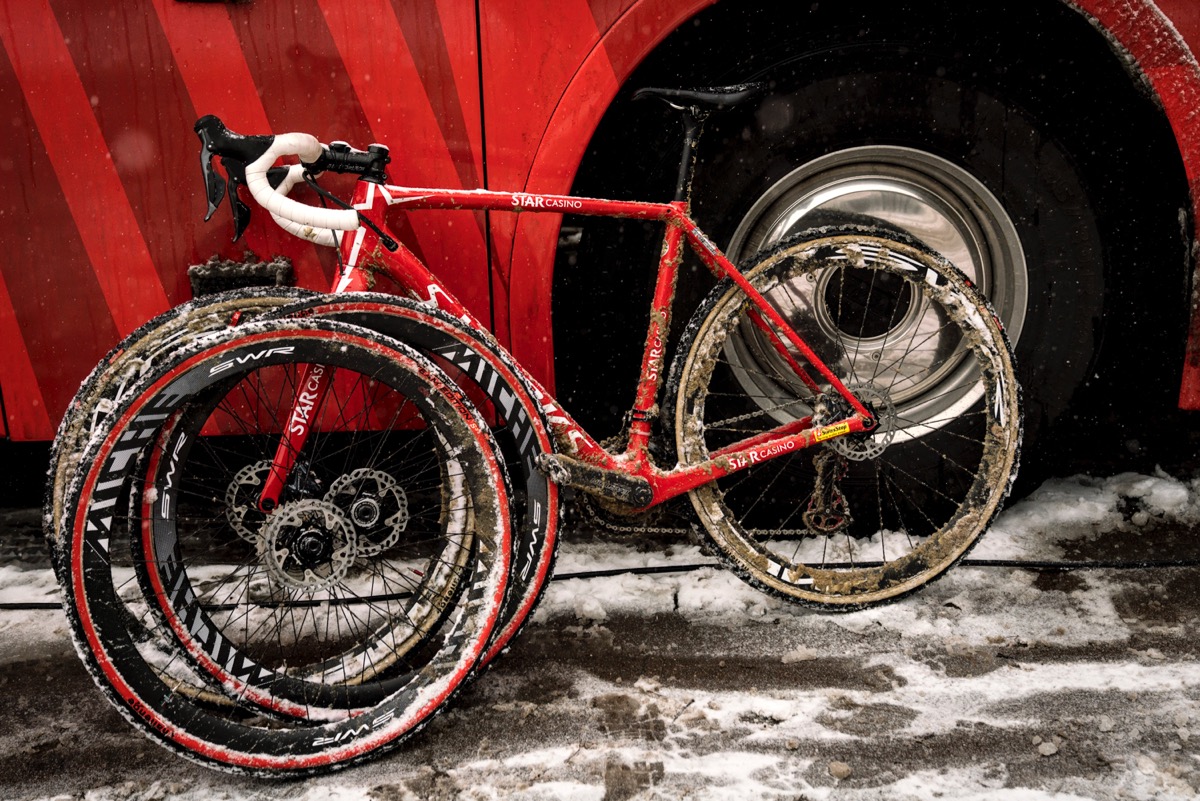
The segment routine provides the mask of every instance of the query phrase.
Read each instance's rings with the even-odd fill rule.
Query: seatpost
[[[684,140],[679,173],[674,199],[676,201],[684,201],[690,209],[691,182],[695,169],[698,145],[705,121],[709,114],[709,110],[694,106],[675,106],[681,111],[684,130]]]

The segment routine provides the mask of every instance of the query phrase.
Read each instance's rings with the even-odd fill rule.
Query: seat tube
[[[629,452],[642,451],[648,443],[651,430],[651,420],[657,415],[656,404],[661,385],[665,360],[665,345],[670,326],[672,308],[681,257],[683,230],[671,220],[667,221],[641,369],[629,433]],[[685,201],[675,201],[672,205],[682,212],[685,206]]]

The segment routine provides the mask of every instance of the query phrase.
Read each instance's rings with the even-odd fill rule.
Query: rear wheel
[[[1063,415],[1086,377],[1099,344],[1094,321],[1102,318],[1105,284],[1102,268],[1103,243],[1087,190],[1066,147],[1040,130],[1046,122],[955,76],[871,67],[889,56],[884,52],[874,54],[849,75],[786,85],[757,112],[763,121],[749,147],[738,140],[736,152],[728,146],[742,134],[744,120],[717,119],[709,142],[713,175],[734,176],[719,186],[698,186],[697,217],[730,220],[721,232],[731,259],[738,263],[802,231],[820,225],[863,221],[911,236],[936,251],[966,275],[995,308],[1021,360],[1022,383],[1029,387],[1027,424],[1030,440],[1035,443],[1045,426]],[[940,115],[954,116],[960,124],[948,125]],[[770,121],[788,120],[782,131]]]
[[[1019,394],[1009,348],[989,306],[946,261],[918,243],[861,227],[812,231],[757,258],[747,276],[832,371],[873,412],[880,423],[870,435],[843,436],[765,461],[692,491],[692,503],[711,538],[736,571],[753,584],[801,602],[842,610],[897,599],[940,575],[967,552],[999,509],[1015,476],[1021,433]],[[825,383],[815,393],[801,381],[749,317],[744,295],[730,283],[722,283],[702,306],[684,334],[679,360],[672,370],[677,445],[682,463],[697,464],[722,448],[807,418],[824,435],[851,412],[847,403]]]

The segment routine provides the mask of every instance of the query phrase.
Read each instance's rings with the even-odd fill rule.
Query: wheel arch
[[[1163,111],[1176,139],[1190,194],[1190,230],[1186,231],[1193,244],[1189,254],[1187,277],[1191,293],[1200,285],[1195,243],[1200,239],[1200,164],[1200,126],[1194,122],[1194,111],[1200,104],[1200,62],[1171,22],[1152,0],[1063,0],[1079,10],[1108,41],[1113,50],[1121,57],[1132,79],[1143,83]],[[1192,294],[1186,352],[1182,372],[1179,399],[1180,409],[1200,410],[1200,306]]]
[[[531,191],[558,192],[569,190],[582,191],[578,178],[597,157],[587,149],[604,118],[621,102],[623,89],[642,78],[647,66],[670,49],[695,57],[702,45],[724,35],[706,28],[704,21],[730,7],[729,3],[692,2],[672,7],[674,30],[644,35],[647,19],[661,22],[664,3],[649,0],[635,5],[602,37],[565,90],[541,140],[527,186]],[[1089,22],[1094,35],[1086,33],[1087,26],[1074,26],[1078,42],[1055,37],[1057,30],[1034,32],[1056,48],[1081,48],[1096,56],[1100,39],[1107,57],[1119,61],[1130,83],[1155,100],[1154,123],[1169,125],[1177,152],[1158,154],[1172,160],[1191,197],[1180,196],[1175,218],[1183,211],[1190,219],[1180,238],[1195,239],[1196,199],[1200,192],[1200,128],[1187,119],[1191,109],[1200,104],[1200,65],[1169,21],[1149,0],[1026,0],[1027,8],[1041,11],[1070,9]],[[513,322],[513,348],[519,357],[534,364],[536,374],[551,379],[554,371],[553,321],[545,298],[556,290],[554,250],[560,222],[559,217],[522,216],[512,254],[510,318]],[[1188,407],[1188,397],[1200,408],[1200,330],[1194,322],[1192,338],[1198,340],[1193,370],[1195,387],[1189,396],[1186,372],[1181,405]],[[720,65],[735,63],[737,52],[707,50],[703,78],[721,74]],[[1195,263],[1181,244],[1177,274],[1181,306]],[[773,33],[770,13],[746,16],[750,35]],[[904,6],[928,13],[938,5],[938,0],[910,0]],[[694,73],[686,58],[677,57],[676,71],[681,77]],[[974,36],[981,40],[990,34],[982,30]],[[748,76],[728,74],[726,81]],[[555,326],[554,339],[565,339]],[[1056,19],[1074,16],[1057,12]],[[853,12],[841,10],[844,19]]]

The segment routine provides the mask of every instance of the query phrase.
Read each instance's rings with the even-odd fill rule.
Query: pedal
[[[646,479],[596,467],[567,456],[543,453],[537,457],[537,466],[556,484],[570,486],[595,495],[622,503],[634,508],[645,507],[653,501],[653,489]]]

